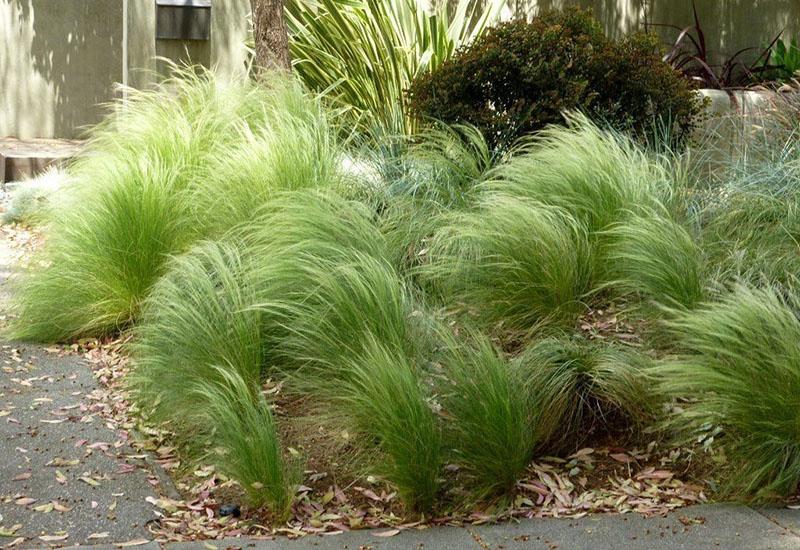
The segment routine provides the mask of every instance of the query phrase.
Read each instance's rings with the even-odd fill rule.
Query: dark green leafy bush
[[[413,82],[409,92],[411,109],[419,116],[438,119],[448,123],[470,123],[482,130],[493,147],[508,145],[516,138],[543,128],[550,123],[563,123],[562,112],[570,110],[581,110],[618,128],[631,129],[647,138],[659,126],[672,126],[672,139],[680,143],[688,137],[698,116],[700,104],[692,91],[689,83],[660,58],[657,38],[639,33],[616,43],[605,36],[596,20],[586,11],[573,9],[559,12],[547,12],[529,22],[518,20],[499,25],[456,54],[432,73],[422,75]]]

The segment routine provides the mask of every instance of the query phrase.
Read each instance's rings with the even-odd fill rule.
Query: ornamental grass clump
[[[152,91],[131,91],[126,102],[117,103],[112,114],[92,131],[86,153],[68,170],[72,183],[62,191],[63,206],[47,225],[47,242],[19,284],[16,302],[19,317],[10,330],[16,338],[49,341],[108,334],[127,327],[136,319],[153,283],[164,273],[167,257],[185,251],[202,236],[217,236],[231,226],[246,219],[273,192],[284,186],[327,186],[337,179],[333,174],[331,144],[324,125],[310,129],[320,118],[318,104],[306,97],[294,83],[279,84],[270,89],[245,80],[224,82],[209,71],[185,69]],[[301,150],[287,160],[263,144],[280,142],[283,150]],[[228,162],[233,157],[254,168],[248,172],[249,182],[236,178],[243,165]],[[291,98],[296,106],[278,117]]]
[[[247,383],[236,371],[221,365],[215,380],[200,380],[191,390],[202,404],[202,416],[212,429],[209,445],[214,449],[208,458],[214,462],[222,473],[236,480],[244,490],[248,503],[254,507],[265,507],[272,513],[274,521],[281,522],[289,516],[294,493],[300,479],[300,469],[295,460],[284,457],[275,422],[270,406],[257,386]]]
[[[421,276],[432,285],[448,307],[459,306],[465,311],[467,317],[485,328],[520,335],[550,323],[570,323],[582,306],[582,300],[590,289],[593,259],[587,233],[583,225],[562,208],[546,205],[534,200],[496,192],[484,196],[479,209],[453,214],[446,225],[435,234],[430,245],[429,262],[420,268]]]
[[[681,225],[664,213],[652,211],[647,213],[631,214],[602,234],[607,245],[602,254],[602,263],[611,287],[618,293],[638,296],[657,306],[691,308],[706,297],[705,263],[702,251],[692,235]]]
[[[130,380],[138,404],[153,422],[169,422],[173,431],[191,434],[201,430],[203,422],[195,423],[190,412],[204,409],[204,405],[191,386],[197,382],[219,384],[221,367],[238,375],[247,385],[258,386],[264,370],[264,356],[261,313],[252,307],[258,300],[257,288],[251,276],[252,268],[247,253],[234,244],[210,241],[199,244],[187,253],[168,262],[167,272],[154,286],[144,305],[140,321],[134,330],[135,339],[132,351],[137,364]]]
[[[169,262],[166,274],[156,283],[144,305],[141,321],[136,327],[133,349],[136,367],[129,381],[135,402],[148,420],[165,426],[175,434],[192,460],[210,460],[224,473],[240,483],[251,505],[268,507],[278,521],[288,513],[299,472],[294,464],[284,459],[272,412],[260,390],[265,359],[262,340],[262,321],[260,312],[252,307],[257,300],[247,256],[234,244],[207,241]]]
[[[428,400],[428,393],[421,380],[420,366],[400,350],[380,342],[377,336],[364,341],[363,350],[359,355],[342,357],[343,375],[328,382],[335,385],[335,392],[328,391],[335,414],[341,414],[363,442],[362,451],[366,458],[368,472],[378,475],[393,485],[406,506],[413,510],[424,512],[433,508],[444,470],[441,455],[441,436],[439,422]]]
[[[325,416],[336,418],[337,426],[343,426],[360,438],[359,452],[368,473],[380,476],[395,487],[410,509],[428,510],[433,504],[441,473],[439,428],[422,383],[422,360],[427,334],[412,325],[415,316],[421,316],[405,283],[388,260],[384,241],[368,211],[359,204],[329,197],[312,199],[295,196],[277,223],[263,225],[264,248],[255,247],[255,256],[264,263],[255,269],[255,280],[268,282],[261,290],[262,301],[254,307],[281,329],[265,335],[276,370],[288,381],[289,390],[312,396],[319,403],[327,404]]]
[[[591,235],[621,220],[628,210],[669,205],[673,200],[673,185],[665,166],[655,160],[628,137],[620,133],[602,129],[581,114],[569,117],[569,127],[551,126],[538,134],[506,162],[502,163],[489,175],[486,188],[562,208],[586,225]]]
[[[281,192],[314,188],[345,190],[349,182],[342,169],[343,145],[336,135],[328,114],[319,99],[307,96],[296,81],[284,78],[275,78],[268,86],[262,106],[264,125],[253,129],[247,126],[241,126],[235,140],[222,146],[211,155],[205,174],[189,186],[188,193],[193,215],[200,221],[204,233],[213,236],[218,235],[239,223],[252,219],[258,206],[266,204],[272,197]]]
[[[169,420],[174,430],[195,433],[180,411],[204,409],[203,405],[194,401],[198,395],[212,395],[223,405],[233,397],[220,391],[199,394],[192,389],[194,383],[217,389],[221,385],[219,367],[232,372],[256,388],[267,375],[286,381],[288,391],[314,397],[349,433],[358,434],[365,469],[394,485],[409,507],[422,510],[431,507],[440,475],[439,428],[421,380],[421,354],[426,333],[410,326],[416,312],[410,292],[388,259],[388,248],[368,207],[330,192],[303,191],[278,194],[252,221],[228,235],[238,246],[209,242],[173,262],[171,272],[156,285],[139,329],[137,380],[140,406],[154,408],[153,418]],[[232,464],[230,475],[244,484],[253,478],[249,464]],[[248,456],[247,441],[226,433],[221,441]],[[241,409],[246,422],[258,417],[255,412],[235,401],[233,414]]]
[[[552,336],[532,343],[515,359],[527,378],[527,390],[534,397],[540,408],[537,430],[542,442],[542,448],[557,452],[574,452],[591,437],[611,433],[619,435],[632,434],[652,420],[657,400],[650,390],[653,379],[649,373],[650,361],[647,357],[612,344],[600,344],[580,339]]]
[[[796,494],[800,480],[800,338],[799,304],[796,295],[784,297],[771,288],[756,289],[740,285],[718,302],[705,304],[696,310],[680,312],[669,324],[680,344],[682,352],[678,359],[659,366],[659,389],[664,395],[682,399],[680,412],[671,421],[681,440],[694,440],[711,426],[720,426],[724,435],[715,438],[727,461],[719,476],[721,497],[747,500],[766,501]]]
[[[794,184],[778,190],[752,185],[740,186],[734,185],[728,187],[701,212],[703,247],[723,281],[747,281],[754,284],[792,285],[800,270],[800,192]]]
[[[462,467],[468,478],[469,484],[478,500],[508,491],[521,478],[533,455],[538,439],[538,418],[540,410],[532,395],[526,391],[527,372],[516,363],[508,361],[485,337],[476,336],[474,344],[459,344],[451,337],[443,362],[446,381],[441,388],[441,402],[444,416],[445,444],[450,461]]]

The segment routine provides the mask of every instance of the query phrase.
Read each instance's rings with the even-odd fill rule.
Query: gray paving
[[[757,511],[743,506],[719,505],[702,505],[679,510],[664,517],[645,518],[637,514],[588,516],[578,519],[542,518],[503,524],[461,528],[451,527],[404,531],[392,537],[379,537],[377,533],[386,533],[386,529],[348,533],[325,537],[315,536],[292,541],[281,539],[272,541],[237,539],[166,545],[169,550],[193,550],[202,548],[276,550],[398,550],[403,549],[426,550],[512,550],[516,549],[571,550],[708,550],[731,549],[762,550],[800,550],[800,537],[785,526],[797,523],[800,513],[795,510],[777,509]]]
[[[67,535],[64,544],[86,543],[94,540],[123,541],[148,536],[144,523],[155,517],[151,505],[144,499],[157,496],[153,486],[148,482],[149,470],[141,459],[125,457],[136,453],[126,445],[119,446],[119,433],[107,427],[100,416],[82,409],[84,395],[96,387],[90,367],[77,358],[55,356],[38,347],[7,343],[0,348],[0,363],[4,369],[0,378],[0,409],[5,415],[0,420],[0,513],[3,517],[1,524],[7,529],[14,525],[21,525],[12,538],[25,537],[33,547],[45,543],[39,536]]]
[[[150,538],[144,524],[155,517],[153,506],[144,499],[158,496],[148,478],[154,475],[141,459],[128,457],[136,453],[121,439],[121,432],[106,425],[104,419],[91,408],[92,402],[86,396],[98,387],[90,366],[80,357],[55,355],[40,346],[0,341],[0,525],[4,530],[0,539],[0,546],[25,537],[16,547],[42,547],[51,544],[68,545],[126,541]],[[6,279],[14,269],[10,259],[15,255],[3,241],[0,246],[0,309],[7,298]]]

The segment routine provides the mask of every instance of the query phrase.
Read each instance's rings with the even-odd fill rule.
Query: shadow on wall
[[[774,38],[782,31],[784,40],[800,35],[800,0],[696,0],[699,19],[704,32],[710,37],[709,48],[713,54],[726,57],[734,54],[743,48],[756,48],[745,55],[751,59],[758,57]],[[653,22],[668,22],[683,27],[693,25],[692,0],[648,0],[649,20]],[[674,37],[676,33],[672,31],[665,36]]]
[[[765,48],[778,33],[785,30],[783,38],[800,37],[800,0],[695,0],[700,20],[711,51],[724,55],[730,55],[746,47]],[[682,28],[693,25],[692,0],[507,0],[511,11],[516,17],[529,17],[543,10],[560,9],[570,6],[590,8],[610,36],[617,37],[642,27],[645,18],[652,23],[671,24]],[[660,28],[656,29],[666,43],[675,40],[678,31]],[[754,52],[750,54],[756,58],[761,52]]]
[[[84,127],[98,122],[106,111],[103,105],[114,98],[114,83],[122,80],[122,15],[121,2],[113,0],[0,0],[0,51],[10,53],[0,56],[0,67],[3,110],[0,120],[0,135],[15,135],[19,137],[41,137],[45,136],[76,137]]]

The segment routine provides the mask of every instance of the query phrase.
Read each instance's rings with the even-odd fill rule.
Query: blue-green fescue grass
[[[519,147],[507,162],[499,164],[489,176],[486,186],[490,189],[537,201],[562,208],[585,224],[590,234],[603,230],[619,220],[628,210],[672,203],[675,199],[675,186],[665,164],[643,150],[630,138],[622,134],[600,128],[583,115],[570,115],[568,127],[550,127]]]
[[[685,440],[694,439],[705,426],[721,426],[724,434],[715,441],[724,451],[727,463],[719,476],[722,497],[764,501],[796,494],[800,480],[800,337],[799,304],[795,295],[785,298],[770,288],[756,289],[740,285],[718,302],[706,304],[696,310],[679,312],[669,325],[680,341],[683,352],[678,359],[659,366],[659,391],[666,396],[689,399],[681,403],[682,412],[672,418],[672,425]]]
[[[250,203],[250,213],[256,210],[267,186],[271,190],[281,185],[327,185],[330,181],[307,181],[328,171],[317,166],[332,161],[324,128],[301,133],[303,123],[292,120],[288,114],[273,119],[293,99],[296,104],[286,111],[318,121],[318,103],[305,97],[297,86],[287,84],[271,89],[246,81],[223,82],[208,71],[185,69],[153,91],[131,91],[126,102],[116,104],[112,114],[92,131],[86,154],[68,169],[74,183],[63,190],[58,216],[50,220],[45,248],[33,260],[33,270],[22,278],[16,298],[19,318],[10,331],[17,338],[49,341],[107,334],[128,326],[137,316],[152,284],[163,274],[167,257],[187,250],[200,236],[213,235],[238,222],[248,213],[241,205]],[[242,165],[222,163],[251,133],[263,137],[268,132],[284,136],[283,150],[294,147],[320,152],[321,158],[293,155],[292,162],[273,154],[271,162],[262,158],[267,152],[257,147],[249,149],[249,158],[239,156]],[[255,182],[217,187],[228,179],[221,171],[228,169],[232,180],[243,166],[258,165],[258,170],[250,173]],[[290,144],[289,135],[296,135],[299,140]],[[302,163],[306,161],[316,163],[312,169]],[[200,200],[215,196],[219,201]]]
[[[613,225],[603,233],[603,240],[606,244],[601,254],[601,269],[606,273],[607,283],[616,293],[641,297],[654,306],[680,307],[691,308],[705,298],[708,281],[705,274],[706,268],[702,251],[694,238],[687,229],[672,219],[664,212],[652,210],[648,212],[631,213],[623,220]]]
[[[547,323],[572,322],[591,286],[591,276],[594,270],[592,253],[585,227],[563,209],[521,197],[496,192],[487,194],[478,209],[453,214],[447,225],[437,232],[431,243],[429,262],[420,268],[420,274],[434,286],[449,306],[462,305],[473,320],[485,328],[519,334],[528,333]]]
[[[216,367],[217,375],[214,379],[202,379],[192,389],[201,405],[201,415],[212,429],[210,444],[217,451],[209,455],[221,472],[236,480],[244,490],[248,501],[253,507],[268,507],[277,523],[289,517],[294,492],[300,479],[300,470],[294,461],[284,457],[275,422],[269,405],[258,389],[245,381],[237,371],[227,367]]]
[[[800,107],[796,100],[788,97],[775,99],[779,103],[771,108],[721,119],[711,126],[703,147],[709,158],[704,164],[706,185],[701,189],[702,207],[698,213],[698,224],[702,229],[702,246],[717,274],[717,278],[726,283],[745,281],[758,285],[765,284],[790,285],[800,269],[800,146],[797,138],[800,131],[797,117]]]
[[[448,127],[440,125],[428,129],[412,139],[410,145],[406,140],[394,151],[390,148],[380,148],[381,154],[372,155],[371,162],[382,176],[384,186],[373,194],[373,199],[381,206],[380,227],[395,254],[395,263],[404,273],[426,260],[427,243],[438,228],[447,222],[446,212],[470,209],[478,202],[480,195],[479,186],[487,174],[498,161],[498,157],[490,150],[484,138],[474,127],[466,126]]]
[[[435,125],[410,138],[396,143],[394,147],[381,147],[378,155],[373,154],[371,159],[387,182],[385,192],[389,197],[400,196],[411,196],[423,201],[455,208],[469,206],[474,202],[478,185],[497,162],[499,157],[491,149],[480,131],[471,126],[457,126]]]
[[[633,432],[644,427],[652,420],[658,400],[651,390],[653,379],[650,373],[651,362],[648,357],[616,345],[552,336],[532,343],[515,359],[527,377],[527,391],[539,405],[541,412],[538,419],[537,434],[545,450],[573,452],[593,434]]]
[[[784,285],[791,284],[793,278],[800,274],[800,188],[790,186],[777,190],[764,186],[748,185],[744,186],[730,185],[723,189],[718,196],[711,200],[701,214],[703,246],[720,279],[726,281],[748,281],[755,284],[765,282]]]
[[[60,189],[66,186],[70,178],[63,169],[51,167],[35,178],[19,182],[11,192],[8,207],[2,216],[2,223],[7,224],[15,223],[26,225],[38,225],[45,222],[49,218],[53,216],[51,210],[57,201],[55,199]]]
[[[446,382],[442,387],[440,400],[443,407],[446,450],[451,453],[450,461],[462,466],[469,477],[469,482],[478,500],[508,491],[521,478],[531,459],[537,443],[539,406],[527,391],[527,374],[518,363],[508,362],[486,337],[476,336],[474,345],[459,343],[451,337],[444,360]]]

